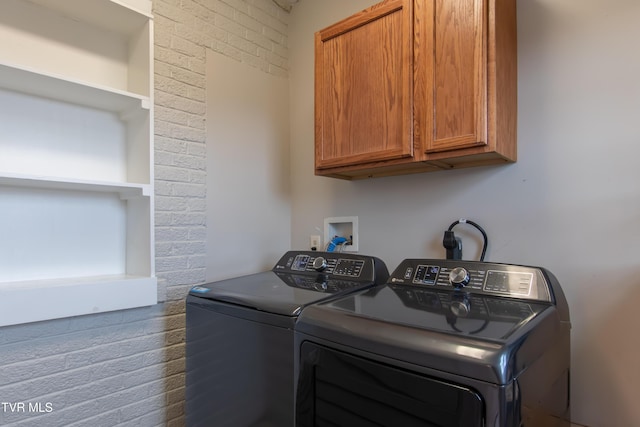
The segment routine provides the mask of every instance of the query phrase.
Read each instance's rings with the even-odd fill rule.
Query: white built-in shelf
[[[0,282],[0,327],[18,324],[132,308],[156,304],[156,280],[152,277],[117,275],[79,277],[10,282]]]
[[[153,104],[153,20],[150,0],[0,0],[0,184],[0,327],[4,326],[153,305],[157,302],[154,249]]]
[[[122,114],[123,117],[137,110],[150,110],[150,101],[149,97],[87,82],[43,71],[39,71],[30,67],[6,63],[2,63],[0,57],[0,88],[79,105]]]
[[[119,194],[121,199],[127,199],[135,197],[147,197],[151,195],[151,185],[147,184],[139,184],[98,181],[84,180],[68,178],[59,178],[55,177],[4,173],[0,171],[0,185],[46,189],[98,192],[109,192]]]

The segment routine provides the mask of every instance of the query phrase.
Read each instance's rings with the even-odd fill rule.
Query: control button
[[[317,271],[322,271],[326,269],[327,267],[327,262],[325,258],[321,257],[318,257],[314,259],[313,264],[313,268]]]
[[[452,269],[449,275],[449,280],[452,286],[458,288],[462,288],[468,284],[470,280],[469,272],[464,268],[460,267],[455,267],[457,268]]]

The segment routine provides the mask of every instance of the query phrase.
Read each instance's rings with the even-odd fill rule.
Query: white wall
[[[210,281],[247,274],[270,269],[290,245],[289,142],[288,79],[267,74],[258,69],[215,52],[207,51],[207,252],[206,279]]]
[[[640,3],[636,0],[518,0],[519,98],[518,124],[519,162],[509,165],[349,182],[313,176],[313,32],[376,2],[367,0],[340,0],[306,1],[294,6],[290,26],[292,202],[292,247],[307,248],[310,234],[317,234],[316,227],[322,227],[324,217],[359,215],[360,252],[380,256],[392,269],[406,257],[443,257],[442,233],[456,218],[465,217],[482,224],[491,238],[487,260],[545,266],[557,275],[568,297],[572,319],[572,410],[574,422],[603,427],[640,425],[640,406],[636,404],[636,386],[640,381],[640,345],[636,330],[640,322],[635,312],[640,304],[640,134],[640,58],[637,45],[640,35]],[[477,258],[480,239],[473,229],[460,228],[467,260]]]

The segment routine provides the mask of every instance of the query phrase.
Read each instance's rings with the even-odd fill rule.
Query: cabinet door
[[[487,0],[415,0],[415,86],[414,90],[415,104],[415,124],[416,142],[428,153],[485,145],[487,141],[487,88],[486,84],[487,62]]]
[[[316,171],[333,167],[364,164],[377,161],[403,158],[413,156],[412,131],[412,33],[413,15],[412,0],[387,0],[378,4],[317,33],[315,39],[315,113]]]

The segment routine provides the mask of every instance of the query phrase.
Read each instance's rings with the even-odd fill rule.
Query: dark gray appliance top
[[[270,271],[219,281],[193,287],[189,293],[189,300],[196,298],[219,302],[278,315],[291,316],[298,316],[302,308],[310,304],[385,282],[388,278],[388,272],[384,263],[377,258],[355,254],[309,251],[288,251],[282,257]]]
[[[561,289],[554,277],[548,271],[539,268],[490,263],[455,261],[411,259],[402,262],[391,275],[387,284],[363,290],[335,300],[310,307],[299,318],[295,330],[299,333],[370,352],[491,382],[505,384],[544,351],[547,344],[570,328],[568,308]]]

